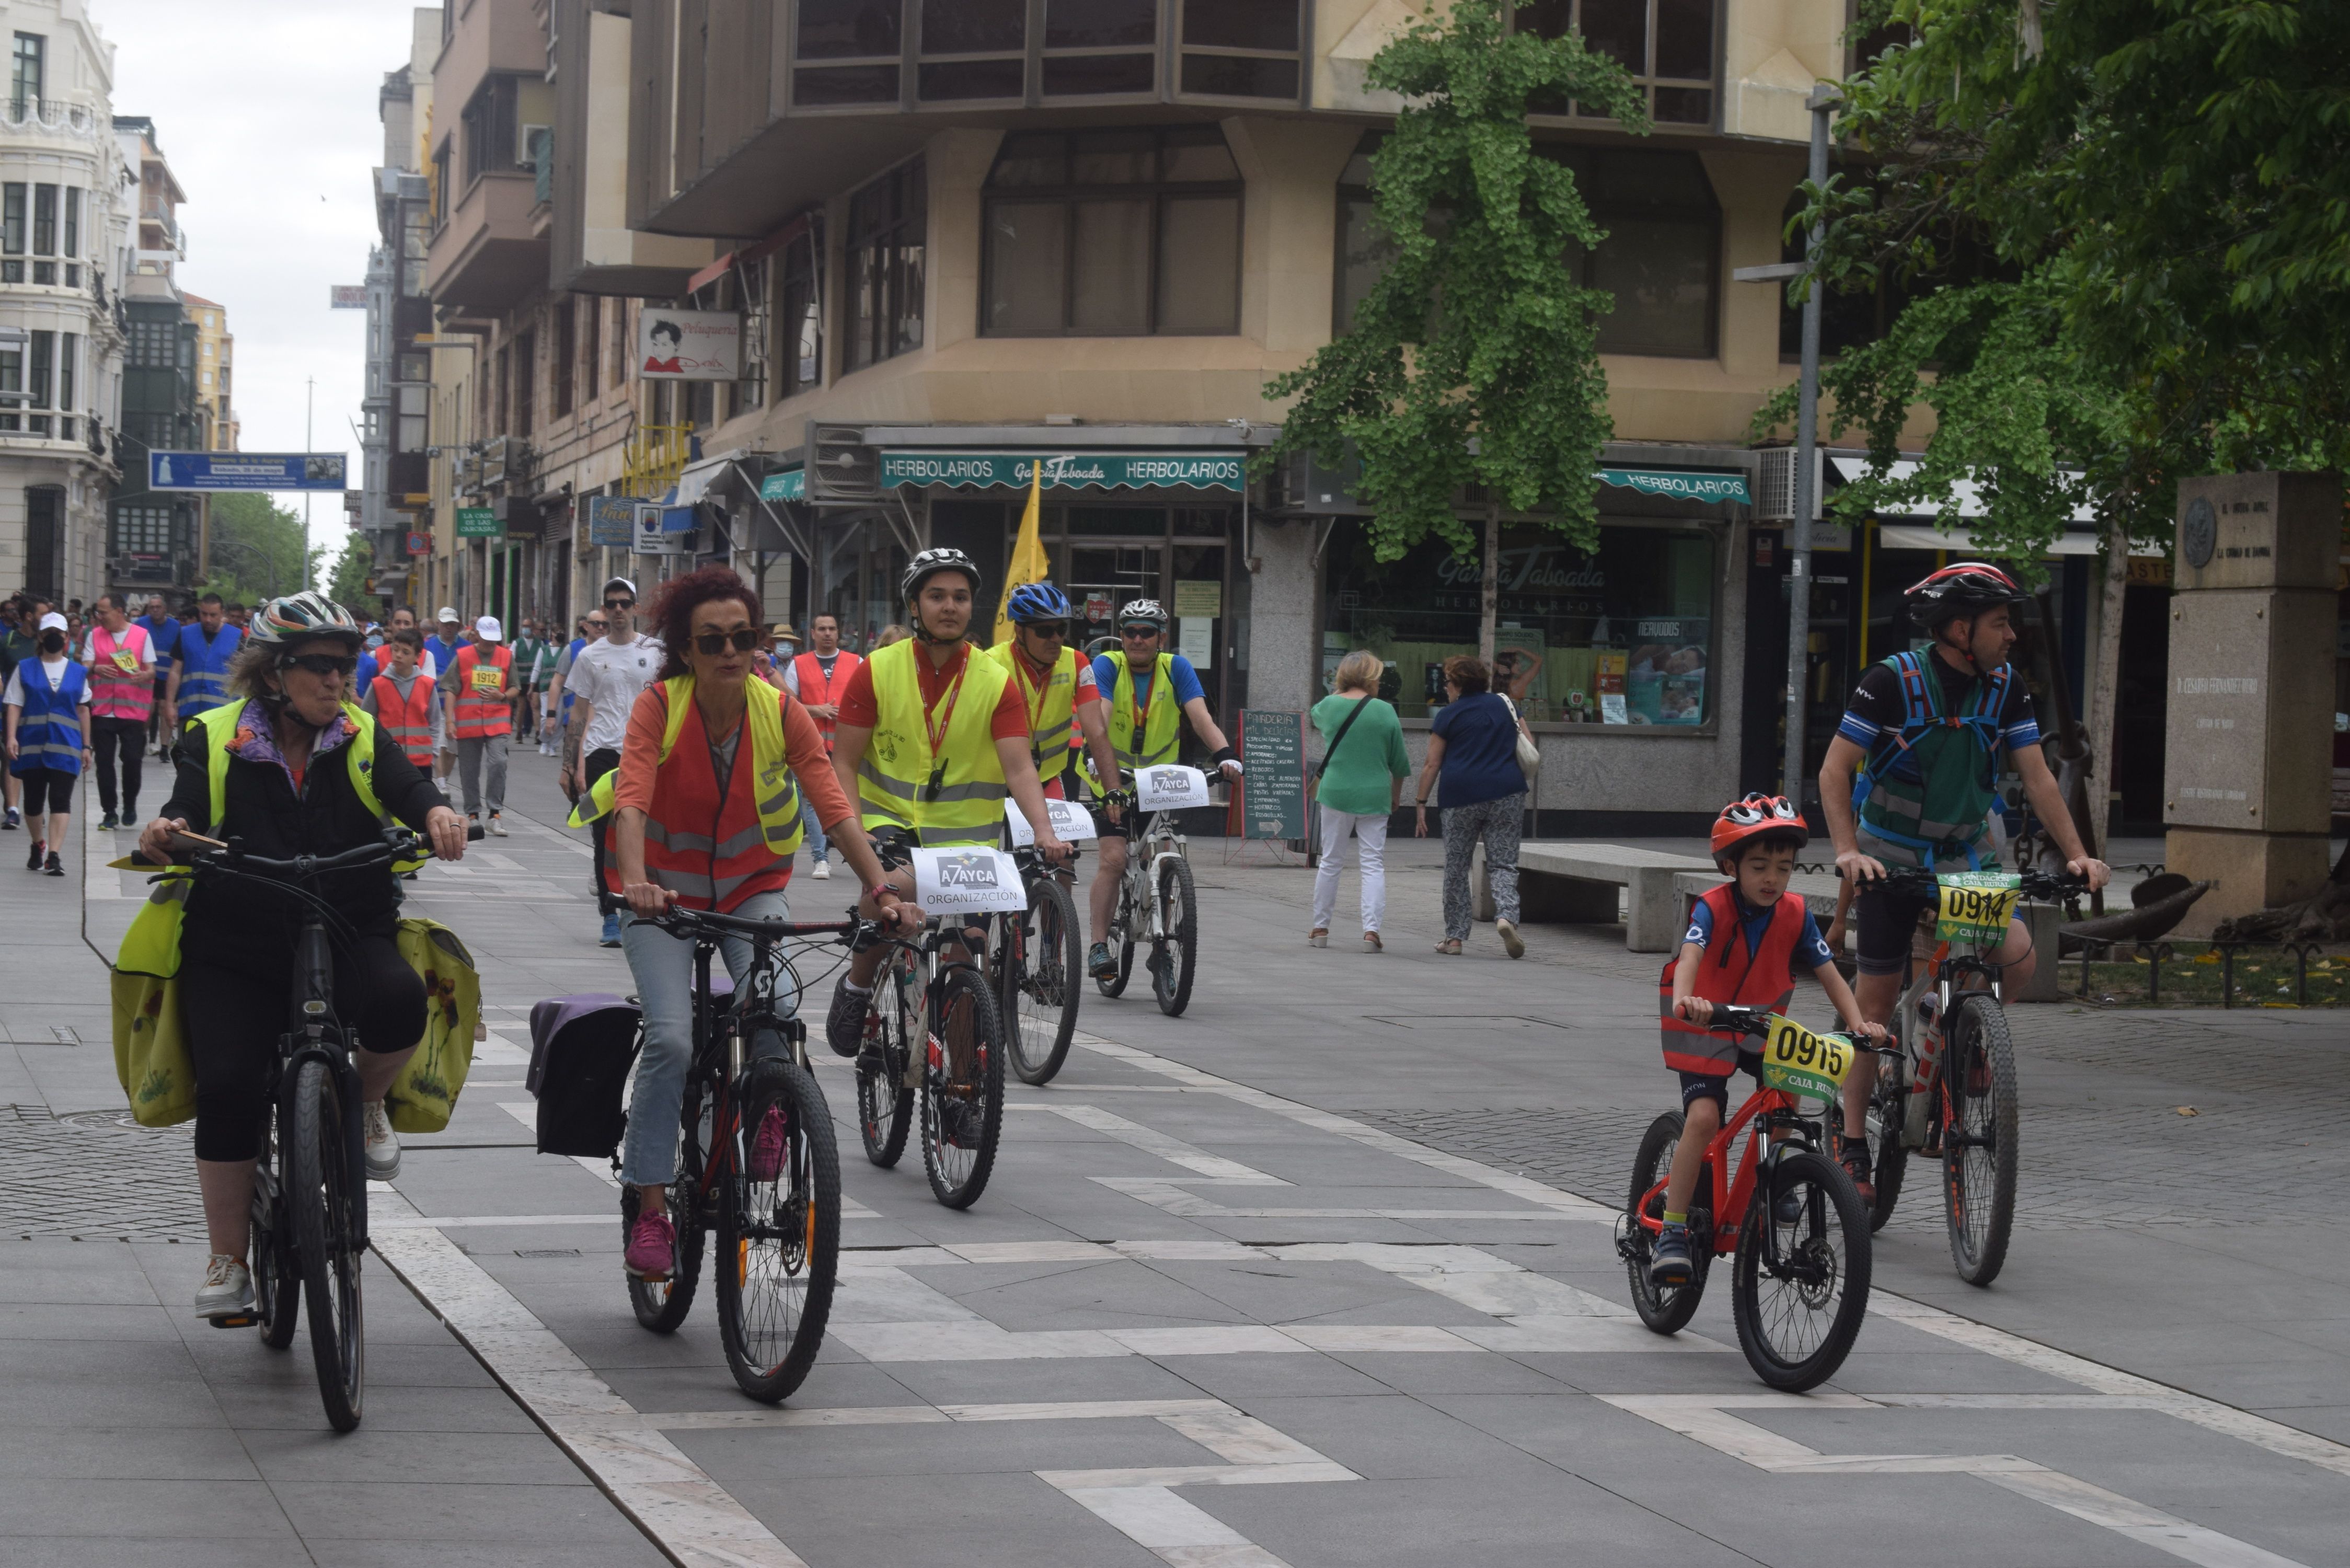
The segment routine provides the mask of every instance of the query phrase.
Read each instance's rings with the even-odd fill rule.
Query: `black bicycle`
[[[678,907],[650,924],[694,945],[693,1048],[681,1109],[681,1150],[667,1200],[676,1242],[667,1279],[629,1279],[629,1293],[637,1321],[654,1333],[671,1334],[685,1321],[696,1294],[706,1239],[714,1231],[719,1262],[716,1277],[721,1338],[731,1373],[747,1397],[778,1403],[803,1383],[820,1348],[837,1279],[841,1189],[830,1112],[807,1064],[805,1024],[783,1013],[779,985],[798,986],[789,966],[772,956],[777,944],[795,938],[842,939],[858,922],[799,924]],[[733,999],[712,995],[712,959],[728,936],[750,941],[754,963]],[[640,1200],[635,1186],[622,1186],[624,1233],[635,1223]],[[607,910],[625,907],[607,896]]]
[[[336,1012],[330,931],[348,932],[341,916],[312,886],[322,874],[408,859],[423,854],[422,841],[402,829],[390,829],[380,841],[333,856],[272,859],[244,854],[239,840],[190,857],[196,878],[230,877],[267,887],[300,903],[305,914],[296,939],[291,1012],[266,1085],[251,1215],[250,1258],[255,1305],[250,1313],[212,1319],[216,1328],[258,1325],[264,1343],[280,1350],[290,1345],[304,1303],[324,1409],[335,1430],[348,1432],[361,1421],[365,1379],[362,1267],[368,1235],[361,1090],[352,1058],[359,1033]]]
[[[1025,910],[1003,916],[990,953],[1014,1074],[1025,1084],[1038,1086],[1052,1081],[1066,1062],[1076,1022],[1084,976],[1080,929],[1073,897],[1058,873],[1032,846],[1012,849],[1029,900]]]

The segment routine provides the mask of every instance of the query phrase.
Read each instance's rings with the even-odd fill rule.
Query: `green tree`
[[[1391,240],[1391,256],[1346,333],[1267,387],[1270,397],[1294,400],[1280,438],[1261,466],[1306,449],[1335,466],[1350,442],[1361,459],[1360,496],[1375,508],[1367,529],[1378,559],[1393,560],[1433,534],[1465,553],[1477,543],[1456,512],[1456,497],[1473,484],[1486,494],[1481,655],[1492,658],[1500,511],[1535,513],[1586,550],[1596,544],[1596,472],[1612,428],[1596,348],[1596,317],[1613,299],[1578,284],[1565,256],[1604,241],[1566,166],[1536,151],[1526,122],[1529,103],[1575,99],[1644,134],[1649,127],[1640,96],[1614,60],[1586,50],[1579,35],[1548,39],[1504,26],[1517,0],[1457,0],[1441,19],[1431,10],[1390,41],[1369,64],[1366,84],[1405,99],[1393,131],[1371,158],[1378,222]]]
[[[276,594],[291,594],[315,579],[325,551],[308,547],[303,518],[262,493],[223,493],[211,495],[211,571],[200,591],[218,592],[224,598],[255,607]]]
[[[333,567],[328,590],[329,597],[365,618],[380,613],[380,597],[369,592],[367,584],[374,570],[374,552],[368,536],[355,530],[347,538]]]

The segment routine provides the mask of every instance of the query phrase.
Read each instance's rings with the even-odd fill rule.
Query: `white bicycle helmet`
[[[319,637],[335,637],[346,640],[355,654],[366,640],[366,631],[350,611],[317,592],[306,591],[268,600],[252,618],[247,635],[253,642],[264,646],[283,646]]]
[[[1150,623],[1164,632],[1168,624],[1169,618],[1162,605],[1155,599],[1143,598],[1130,601],[1123,607],[1118,617],[1118,624],[1121,627],[1132,622],[1143,621]]]
[[[982,594],[983,580],[977,566],[961,550],[949,547],[926,549],[911,558],[901,578],[900,599],[910,602],[915,598],[929,577],[943,571],[955,571],[966,576],[974,600]]]

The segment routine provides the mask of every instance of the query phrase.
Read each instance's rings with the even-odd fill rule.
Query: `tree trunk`
[[[2126,516],[2116,501],[2109,515],[2106,531],[2105,569],[2097,639],[2091,663],[2088,721],[2091,754],[2089,785],[2092,854],[2104,859],[2109,834],[2109,801],[2114,775],[2114,741],[2116,725],[2118,667],[2130,540]]]
[[[1498,568],[1501,532],[1498,501],[1489,500],[1486,506],[1479,639],[1479,657],[1490,671],[1494,661],[1498,597]]]

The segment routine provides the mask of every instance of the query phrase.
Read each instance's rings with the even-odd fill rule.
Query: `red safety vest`
[[[1703,955],[1692,994],[1718,1003],[1766,1006],[1782,1012],[1793,1002],[1792,966],[1806,909],[1802,897],[1790,892],[1780,897],[1758,950],[1750,953],[1734,896],[1734,884],[1725,882],[1701,896],[1712,915],[1712,943]],[[1742,1037],[1715,1033],[1673,1015],[1672,1003],[1679,943],[1675,958],[1663,967],[1659,1006],[1666,1065],[1678,1071],[1725,1076],[1736,1070],[1738,1054],[1747,1046]]]
[[[120,639],[101,626],[93,628],[91,648],[92,660],[88,672],[93,716],[146,722],[151,712],[154,697],[153,677],[139,678],[134,670],[140,662],[151,663],[151,642],[145,628],[133,622]],[[118,660],[118,655],[130,659],[130,668],[125,669]]]
[[[837,697],[864,661],[859,656],[843,649],[837,654],[833,676],[827,680],[816,655],[804,652],[794,659],[800,701],[805,705],[837,705]],[[816,717],[816,724],[824,738],[827,755],[833,751],[837,720]]]
[[[680,904],[729,913],[756,893],[787,887],[802,831],[795,782],[788,766],[775,758],[777,778],[762,779],[748,712],[742,719],[725,797],[721,800],[707,732],[698,705],[689,702],[673,750],[657,770],[644,831],[644,858],[648,879],[677,894]],[[669,721],[669,687],[665,684],[650,687],[639,701],[659,702],[664,732]],[[769,822],[789,821],[788,837],[772,843],[761,812],[763,792]],[[606,857],[605,886],[616,896],[622,890],[616,855]],[[789,695],[777,691],[777,701],[788,710]],[[751,701],[759,700],[759,682],[750,686]]]
[[[409,695],[402,699],[396,682],[389,673],[379,673],[370,687],[376,701],[377,716],[394,742],[419,768],[429,768],[432,757],[431,704],[433,688],[432,680],[423,675],[420,667],[410,685]]]
[[[479,642],[461,646],[455,656],[459,693],[454,717],[454,735],[459,739],[478,739],[511,733],[512,719],[510,701],[501,694],[507,684],[512,658],[510,648],[494,644],[487,660],[484,659]]]

